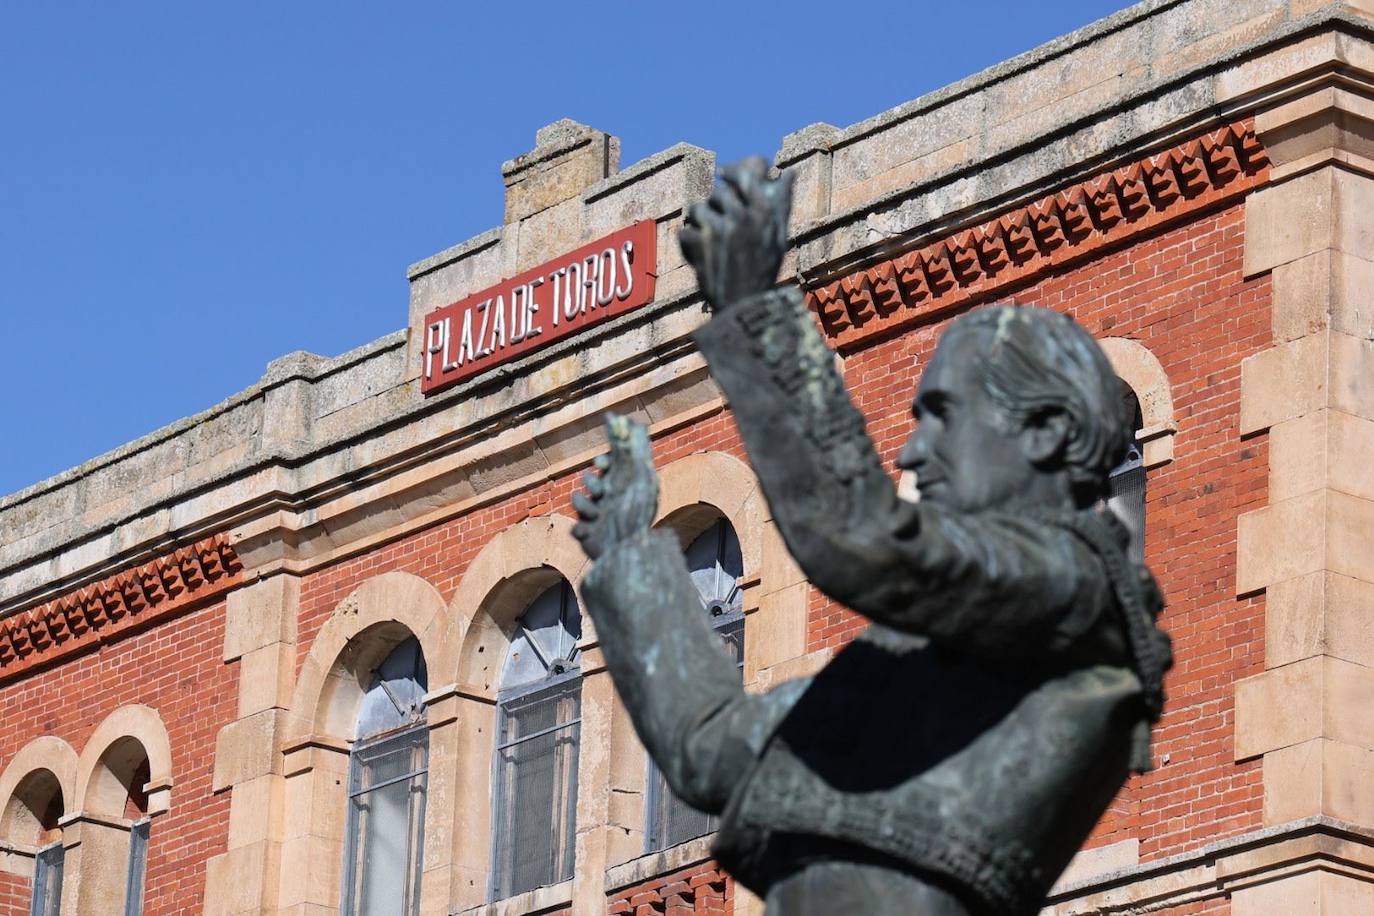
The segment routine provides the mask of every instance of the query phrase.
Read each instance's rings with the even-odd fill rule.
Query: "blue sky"
[[[500,163],[531,148],[537,127],[567,116],[622,137],[622,166],[682,140],[716,150],[722,161],[776,151],[783,135],[818,120],[844,127],[1130,5],[1122,0],[932,2],[688,2],[341,3],[10,3],[0,11],[0,327],[8,344],[0,364],[0,494],[10,493],[202,409],[255,382],[271,359],[298,348],[332,356],[400,328],[407,319],[406,265],[500,223],[503,203]]]

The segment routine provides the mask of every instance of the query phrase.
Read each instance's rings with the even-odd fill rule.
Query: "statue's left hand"
[[[595,559],[615,544],[650,528],[657,510],[658,480],[653,464],[647,428],[625,416],[607,413],[605,427],[610,446],[610,453],[594,460],[596,471],[588,471],[583,478],[585,492],[575,492],[571,500],[580,520],[574,527],[573,533],[589,557]]]

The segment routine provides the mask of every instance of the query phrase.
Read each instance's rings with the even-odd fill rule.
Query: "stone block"
[[[1240,430],[1242,434],[1252,433],[1322,408],[1328,405],[1329,351],[1327,334],[1316,334],[1281,344],[1246,358],[1242,363]]]
[[[1374,583],[1335,574],[1327,574],[1325,581],[1326,598],[1324,608],[1325,633],[1323,643],[1326,654],[1362,666],[1374,668],[1374,595]]]
[[[784,590],[805,581],[805,575],[791,555],[776,525],[770,522],[763,526],[760,577],[760,590],[765,595]]]
[[[1338,916],[1374,912],[1374,882],[1342,872],[1314,870],[1287,874],[1274,880],[1237,888],[1231,898],[1231,916]]]
[[[262,842],[231,850],[211,858],[206,863],[205,916],[239,916],[273,911],[282,872],[281,847],[279,843]]]
[[[1239,681],[1236,686],[1235,713],[1236,728],[1235,755],[1240,760],[1321,738],[1326,738],[1363,748],[1374,748],[1374,722],[1367,713],[1374,708],[1374,670],[1331,657],[1321,656],[1303,660]]]
[[[1263,822],[1267,827],[1322,813],[1323,803],[1322,780],[1324,739],[1318,738],[1265,753],[1262,764],[1264,793],[1263,800]]]
[[[1241,433],[1248,434],[1329,406],[1357,417],[1374,419],[1374,341],[1332,331],[1326,331],[1283,343],[1247,358],[1242,362]]]
[[[1250,277],[1317,252],[1335,247],[1335,186],[1331,169],[1319,169],[1277,185],[1267,187],[1247,197],[1245,205],[1245,244],[1243,268],[1245,276]]]
[[[290,706],[292,690],[294,685],[295,645],[290,643],[274,643],[245,653],[239,660],[239,697],[238,716],[243,718],[262,711],[275,708],[285,709]]]
[[[1325,682],[1322,708],[1323,736],[1362,748],[1374,748],[1374,716],[1369,715],[1374,709],[1374,669],[1327,657],[1324,661]]]
[[[1273,268],[1272,277],[1272,306],[1274,333],[1279,341],[1291,340],[1330,329],[1359,338],[1374,338],[1374,300],[1369,293],[1374,290],[1374,263],[1358,255],[1331,249],[1323,249]]]
[[[281,874],[290,875],[290,880],[283,882],[280,889],[280,904],[284,907],[307,905],[328,908],[329,912],[338,913],[343,851],[343,843],[314,836],[292,838],[280,845]]]
[[[235,849],[266,841],[279,842],[283,837],[283,780],[280,776],[269,775],[247,780],[234,786],[231,791],[228,848]]]
[[[1374,454],[1374,421],[1332,409],[1321,409],[1270,427],[1270,501],[1278,502],[1321,489],[1328,489],[1364,499],[1374,499],[1374,475],[1369,474],[1365,466],[1369,455]]]
[[[528,270],[577,247],[585,240],[583,229],[583,206],[580,199],[573,198],[551,206],[525,219],[519,226],[515,269],[517,273]]]
[[[747,679],[761,671],[803,655],[806,648],[806,625],[810,594],[809,585],[803,582],[766,594],[761,598],[759,610],[747,617],[745,623],[745,671]]]
[[[837,211],[845,208],[840,203],[848,189],[868,182],[907,163],[979,134],[984,120],[984,109],[988,102],[988,93],[971,93],[940,106],[939,116],[891,117],[879,116],[866,123],[873,126],[868,130],[858,127],[845,131],[846,137],[832,148],[832,206]]]
[[[793,204],[789,226],[792,231],[807,222],[821,218],[830,212],[831,194],[831,155],[828,149],[817,149],[804,154],[785,166],[784,170],[793,174]]]
[[[1246,594],[1279,582],[1326,568],[1327,496],[1324,491],[1314,491],[1239,516],[1237,533],[1236,594]]]
[[[656,219],[664,229],[669,218],[682,213],[688,205],[704,198],[710,193],[714,177],[715,156],[713,152],[686,144],[678,144],[644,159],[590,187],[583,196],[587,237],[595,238],[644,219]],[[658,239],[658,260],[660,274],[680,264],[675,238],[668,239],[660,235]]]
[[[283,826],[281,836],[285,838],[312,836],[341,841],[344,836],[347,811],[348,772],[346,755],[339,755],[343,766],[338,769],[319,768],[287,777],[283,789]]]
[[[1326,653],[1327,600],[1327,584],[1330,574],[1324,571],[1317,571],[1272,584],[1268,588],[1265,604],[1265,667],[1272,669]]]
[[[1327,524],[1325,568],[1336,573],[1374,583],[1374,553],[1371,549],[1371,534],[1374,530],[1374,501],[1352,496],[1338,491],[1329,491],[1327,498],[1329,517]]]
[[[217,792],[223,789],[257,777],[282,773],[282,759],[279,744],[283,734],[284,712],[273,708],[236,721],[220,729],[217,737],[211,790]]]
[[[1243,760],[1271,751],[1323,737],[1322,709],[1324,660],[1319,657],[1301,661],[1241,680],[1236,685],[1235,708],[1235,758]]]
[[[1330,351],[1330,403],[1332,407],[1358,417],[1374,420],[1374,341],[1334,332],[1327,334]],[[1374,199],[1369,203],[1374,214]]]
[[[1334,34],[1327,32],[1282,45],[1265,53],[1247,56],[1217,75],[1215,92],[1218,103],[1257,93],[1279,82],[1289,80],[1299,74],[1330,65],[1341,59],[1341,50]]]
[[[1139,863],[1139,839],[1132,838],[1101,846],[1080,850],[1073,858],[1056,883],[1052,894],[1065,887],[1095,879],[1116,871],[1134,866]]]
[[[565,118],[543,128],[536,134],[536,145],[533,150],[503,165],[502,170],[506,185],[505,224],[514,223],[576,197],[596,182],[618,170],[620,146],[618,138]]]
[[[295,643],[300,594],[299,579],[292,575],[280,574],[250,584],[233,591],[226,597],[224,658],[226,662],[235,660],[252,651],[278,642]]]

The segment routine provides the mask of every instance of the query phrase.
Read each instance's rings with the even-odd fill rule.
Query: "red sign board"
[[[553,261],[430,313],[426,318],[421,359],[421,391],[430,394],[617,315],[646,304],[653,299],[656,276],[656,224],[647,219],[573,251]]]

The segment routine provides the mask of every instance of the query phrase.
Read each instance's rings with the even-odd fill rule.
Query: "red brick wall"
[[[608,916],[691,916],[695,914],[720,914],[733,912],[734,884],[732,879],[711,860],[633,886],[612,892],[608,898]]]
[[[0,872],[0,913],[4,916],[28,916],[32,889],[31,879]]]
[[[206,861],[227,848],[229,793],[212,795],[210,788],[216,733],[236,717],[236,669],[222,661],[224,608],[222,600],[140,633],[117,640],[46,671],[0,687],[0,761],[8,761],[26,742],[42,734],[63,737],[79,755],[92,732],[109,713],[122,705],[138,703],[155,709],[167,730],[173,753],[173,782],[170,811],[153,819],[146,879],[145,912],[150,915],[202,911]],[[16,903],[13,880],[0,880],[0,916],[28,916],[29,882],[22,881]]]

